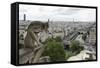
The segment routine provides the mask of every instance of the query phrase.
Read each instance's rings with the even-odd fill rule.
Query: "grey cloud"
[[[57,14],[64,15],[71,15],[76,13],[81,10],[83,9],[77,8],[70,8],[66,9],[62,8],[60,8],[56,10]]]

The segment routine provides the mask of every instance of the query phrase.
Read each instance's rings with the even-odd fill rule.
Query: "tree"
[[[82,39],[85,41],[87,37],[87,36],[86,32],[84,35],[83,33]]]
[[[60,38],[59,36],[55,38],[56,42],[62,42],[61,36]]]
[[[65,51],[61,42],[56,42],[56,40],[51,40],[51,39],[46,43],[47,47],[46,53],[47,52],[46,54],[50,57],[50,61],[52,62],[59,61],[64,61],[66,56]]]
[[[72,41],[70,45],[70,48],[72,52],[74,52],[78,53],[85,48],[82,46],[80,46],[80,42],[78,41]]]

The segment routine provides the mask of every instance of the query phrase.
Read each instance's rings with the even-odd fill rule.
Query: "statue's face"
[[[33,32],[38,33],[42,31],[41,27],[39,26],[34,26],[33,28],[32,26],[32,31],[35,31]]]
[[[28,29],[35,32],[36,33],[42,32],[44,29],[46,31],[48,28],[48,23],[44,23],[37,21],[32,22],[29,26]]]

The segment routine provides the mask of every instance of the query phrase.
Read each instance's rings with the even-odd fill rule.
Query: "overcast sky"
[[[73,19],[76,21],[95,21],[96,19],[96,10],[94,9],[89,8],[91,9],[88,8],[82,8],[68,7],[60,7],[52,6],[54,7],[50,6],[46,6],[32,5],[20,5],[19,8],[19,20],[23,20],[23,15],[26,14],[26,19],[29,20],[34,20],[47,21],[49,19],[53,21],[73,21]]]

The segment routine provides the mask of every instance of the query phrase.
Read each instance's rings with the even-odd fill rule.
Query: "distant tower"
[[[48,18],[48,22],[49,24],[49,20]]]
[[[47,22],[48,24],[49,26],[50,24],[49,18]]]
[[[26,14],[24,14],[24,21],[26,21]]]

